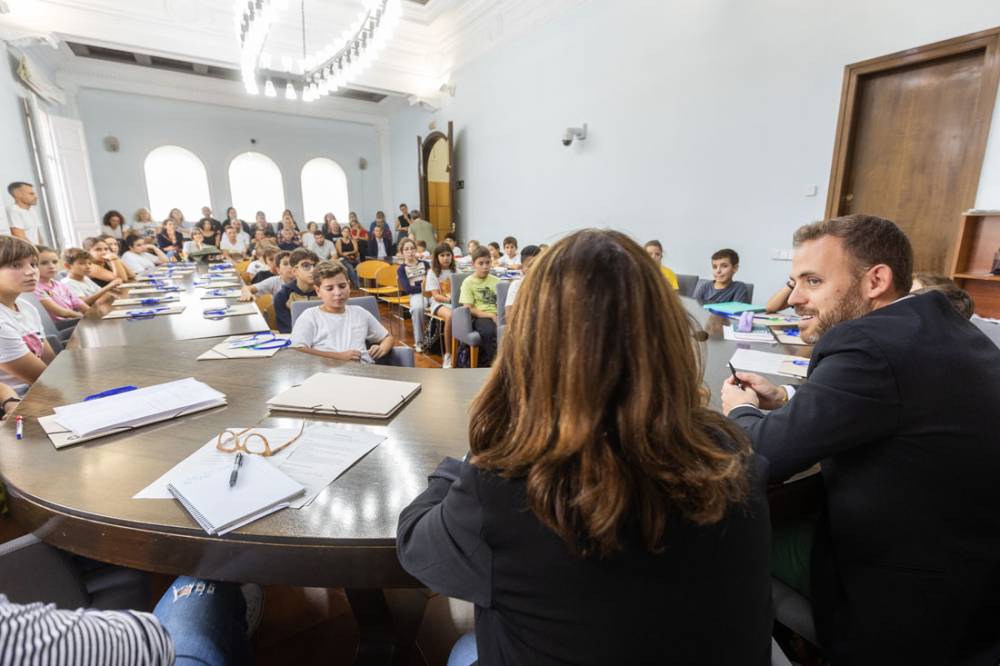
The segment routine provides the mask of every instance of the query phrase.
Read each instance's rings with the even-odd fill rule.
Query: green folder
[[[704,309],[714,313],[726,316],[729,315],[738,315],[744,312],[762,312],[766,310],[765,306],[755,306],[750,304],[738,302],[724,302],[722,303],[711,303],[703,305]]]

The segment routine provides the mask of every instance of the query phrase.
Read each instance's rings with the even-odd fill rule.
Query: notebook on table
[[[233,467],[229,464],[168,484],[167,488],[171,493],[209,535],[222,535],[289,506],[291,501],[305,492],[305,487],[258,455],[244,455],[236,483],[230,487],[229,482]]]
[[[253,315],[259,312],[254,302],[243,303],[229,304],[224,306],[216,307],[205,307],[203,310],[203,316],[209,318],[220,318],[234,316],[249,315]]]
[[[197,360],[220,360],[254,358],[270,358],[280,350],[290,345],[290,334],[259,333],[250,335],[232,336],[227,338],[222,342],[215,345],[197,357]]]
[[[160,296],[149,296],[122,298],[116,299],[113,304],[115,306],[138,305],[159,305],[168,302],[176,302],[180,300],[177,294],[165,293]]]
[[[267,401],[268,407],[273,411],[284,411],[325,415],[370,418],[389,418],[420,391],[421,385],[416,383],[356,376],[327,372],[320,372],[310,377],[301,384],[287,389]]]
[[[224,298],[224,299],[239,298],[242,294],[242,290],[239,288],[212,288],[201,294],[200,299],[213,299]]]
[[[723,316],[738,315],[744,312],[762,312],[766,310],[766,306],[755,306],[750,304],[739,302],[724,302],[722,303],[708,303],[703,305],[703,309],[715,314],[718,314]]]
[[[141,319],[162,315],[178,314],[184,311],[186,305],[161,305],[157,306],[142,307],[126,310],[119,310],[113,311],[105,315],[102,319],[130,318]]]

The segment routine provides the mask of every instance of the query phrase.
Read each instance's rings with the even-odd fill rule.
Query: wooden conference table
[[[283,349],[273,358],[197,362],[196,357],[219,339],[171,339],[178,331],[196,332],[196,327],[174,320],[182,315],[166,315],[140,322],[82,321],[78,333],[87,344],[60,353],[27,394],[17,413],[25,417],[23,440],[15,440],[13,419],[0,428],[0,465],[14,519],[50,545],[98,560],[164,574],[188,574],[217,580],[369,590],[420,585],[400,567],[394,550],[398,512],[426,487],[426,478],[444,456],[462,457],[467,451],[467,407],[490,371],[402,368],[339,363]],[[170,500],[133,500],[132,496],[227,427],[254,425],[290,425],[299,419],[268,418],[265,400],[321,370],[417,382],[423,386],[419,394],[393,418],[383,421],[307,417],[308,421],[333,421],[382,433],[388,438],[328,487],[311,505],[299,510],[285,509],[222,537],[207,536],[177,502]],[[52,413],[53,407],[82,400],[87,395],[122,384],[150,385],[193,376],[227,395],[228,406],[56,451],[37,423],[37,417]],[[706,382],[718,407],[718,389],[729,371],[725,366],[738,344],[721,339],[721,321],[685,298],[687,310],[710,335],[704,345]],[[363,615],[371,599],[356,594],[351,598],[356,614]],[[753,345],[782,353],[804,353],[778,345]],[[235,323],[220,335],[242,332]]]

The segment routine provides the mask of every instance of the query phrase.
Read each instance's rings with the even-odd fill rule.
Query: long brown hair
[[[625,530],[637,530],[646,548],[654,553],[664,548],[670,516],[701,525],[719,522],[732,504],[742,501],[747,492],[746,469],[750,452],[748,440],[731,421],[704,406],[699,393],[702,371],[691,324],[680,301],[645,251],[625,234],[591,229],[580,231],[558,242],[536,259],[521,288],[494,369],[470,408],[471,463],[506,477],[525,477],[529,508],[577,554],[607,557],[620,551]]]

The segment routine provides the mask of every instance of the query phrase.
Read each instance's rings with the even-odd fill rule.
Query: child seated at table
[[[509,270],[518,270],[521,266],[521,258],[518,252],[518,242],[516,238],[512,236],[507,236],[503,242],[504,254],[499,258],[498,265]]]
[[[37,379],[54,357],[54,352],[45,337],[40,314],[32,304],[20,296],[23,292],[34,292],[38,281],[37,274],[38,253],[34,245],[16,237],[0,235],[0,382],[9,385],[21,394]]]
[[[492,262],[489,251],[481,246],[472,255],[474,274],[465,279],[461,286],[460,303],[469,307],[473,318],[473,329],[480,333],[482,342],[479,362],[480,366],[488,365],[494,355],[497,333],[497,285],[500,279],[490,273]]]
[[[248,302],[256,295],[266,293],[276,297],[283,287],[294,280],[294,271],[290,262],[291,253],[283,251],[268,255],[269,272],[270,276],[258,282],[254,282],[249,285],[242,285],[240,301]]]
[[[153,243],[147,243],[146,239],[135,235],[129,235],[123,240],[125,251],[122,255],[123,264],[137,274],[149,271],[161,264],[168,263],[166,255]]]
[[[455,274],[454,249],[449,243],[445,242],[436,246],[432,260],[431,271],[428,272],[424,289],[430,296],[428,300],[431,315],[441,318],[444,324],[443,339],[444,351],[442,368],[452,368],[452,360],[450,352],[452,343],[451,326],[451,276]]]
[[[346,269],[338,260],[318,263],[313,272],[313,283],[322,303],[301,313],[294,324],[291,337],[292,347],[306,353],[335,360],[371,363],[390,354],[394,342],[393,338],[377,319],[364,308],[347,304],[351,288]]]
[[[308,250],[300,248],[291,252],[289,259],[293,272],[294,279],[283,286],[274,299],[275,317],[279,332],[284,333],[291,333],[291,307],[294,302],[312,300],[317,298],[313,283],[313,268],[319,263],[317,255]]]
[[[102,300],[114,300],[113,290],[120,286],[123,281],[119,278],[115,278],[103,287],[100,286],[89,277],[93,264],[93,260],[89,252],[80,248],[69,248],[63,252],[64,265],[68,273],[61,281],[79,298],[88,305],[92,307]]]
[[[739,269],[739,256],[733,249],[722,249],[712,254],[711,261],[714,281],[707,281],[699,283],[694,292],[694,298],[700,304],[733,302],[750,303],[749,289],[745,283],[733,280],[733,276]]]
[[[663,248],[659,240],[649,240],[645,245],[644,249],[657,265],[665,278],[676,291],[679,287],[678,281],[674,271],[668,267],[662,264]]]
[[[35,293],[43,307],[54,321],[60,322],[81,319],[91,308],[69,287],[56,279],[60,268],[60,261],[56,251],[48,247],[38,246],[38,265],[39,277]]]

